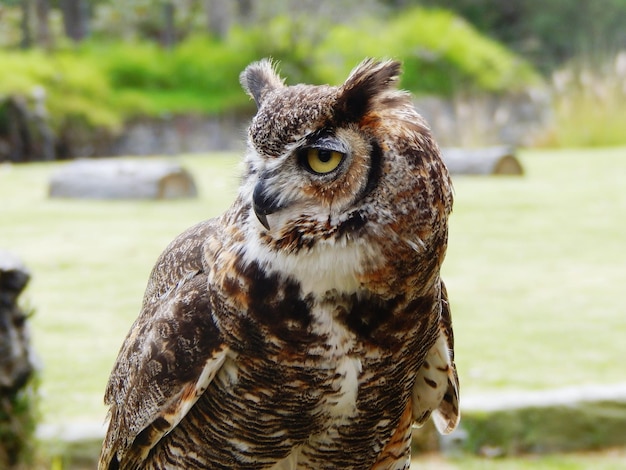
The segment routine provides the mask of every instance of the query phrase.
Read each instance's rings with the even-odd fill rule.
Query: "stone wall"
[[[195,115],[165,116],[158,118],[139,118],[127,123],[123,130],[117,135],[101,130],[90,130],[77,125],[62,131],[58,136],[51,136],[38,130],[48,128],[41,125],[39,114],[25,109],[20,115],[31,116],[32,124],[27,121],[19,128],[27,132],[21,140],[15,136],[23,135],[13,127],[4,129],[0,124],[0,160],[25,161],[104,156],[135,155],[168,155],[214,151],[234,151],[241,152],[244,148],[246,128],[252,116],[244,113],[234,113],[218,116],[199,116]],[[422,97],[416,100],[416,108],[427,119],[440,145],[448,147],[480,147],[496,145],[531,146],[550,123],[551,115],[549,94],[538,90],[528,90],[523,92],[501,95],[476,94],[448,99],[437,97]],[[13,147],[25,145],[29,145],[28,152]],[[44,137],[45,142],[38,142],[37,135]]]
[[[129,123],[120,136],[113,141],[109,150],[108,155],[172,155],[184,153],[195,153],[211,151],[225,151],[240,150],[244,148],[246,128],[251,115],[230,114],[221,116],[208,117],[194,116],[173,116],[150,119],[139,119]]]
[[[550,124],[552,117],[550,97],[547,92],[538,89],[502,95],[474,94],[470,96],[460,96],[450,99],[435,97],[421,97],[416,102],[416,107],[429,123],[439,144],[448,147],[477,147],[499,145],[518,147],[532,146]]]
[[[551,116],[549,95],[538,90],[532,90],[518,93],[499,96],[482,94],[448,99],[436,97],[423,97],[416,100],[416,108],[428,121],[440,145],[445,146],[470,147],[495,145],[522,146],[531,146],[550,123]],[[201,117],[183,116],[158,119],[143,119],[129,124],[121,135],[113,144],[110,151],[111,155],[137,155],[190,153],[212,151],[243,151],[246,129],[251,115],[233,115],[217,117]]]

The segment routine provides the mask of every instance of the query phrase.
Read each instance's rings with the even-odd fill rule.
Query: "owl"
[[[440,433],[452,432],[459,420],[458,380],[453,358],[453,339],[449,303],[440,271],[447,245],[447,222],[453,199],[450,179],[427,125],[414,108],[409,94],[398,90],[399,62],[367,60],[356,67],[341,86],[286,85],[268,59],[247,66],[239,79],[258,109],[249,127],[241,184],[235,201],[224,214],[190,228],[171,243],[157,261],[149,279],[141,312],[123,343],[104,395],[111,416],[99,463],[99,469],[409,469],[412,426],[423,424],[431,415]]]

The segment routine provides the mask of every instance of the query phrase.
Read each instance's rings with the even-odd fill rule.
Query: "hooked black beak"
[[[264,180],[260,180],[255,187],[253,193],[253,209],[260,223],[269,231],[270,227],[266,216],[273,213],[281,208],[277,200],[278,199],[267,192]]]

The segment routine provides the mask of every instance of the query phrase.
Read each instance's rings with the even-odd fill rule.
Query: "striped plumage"
[[[251,124],[242,185],[235,203],[223,216],[199,224],[175,239],[159,258],[149,281],[141,311],[121,349],[105,393],[111,420],[100,459],[100,469],[222,468],[227,469],[404,469],[409,467],[411,427],[433,416],[440,432],[450,432],[458,422],[458,384],[454,363],[450,312],[440,270],[447,244],[447,220],[453,201],[450,181],[428,127],[412,106],[410,96],[395,89],[399,71],[399,63],[364,61],[341,86],[285,86],[267,60],[250,65],[242,74],[241,83],[260,108]]]

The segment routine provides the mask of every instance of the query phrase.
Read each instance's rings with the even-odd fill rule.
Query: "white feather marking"
[[[193,393],[189,396],[182,396],[177,406],[171,414],[166,413],[164,417],[170,422],[170,430],[175,428],[194,405],[199,397],[203,394],[224,363],[227,355],[226,350],[222,349],[216,353],[206,361],[205,365],[200,375],[196,381],[193,389]]]
[[[343,356],[339,359],[336,370],[340,380],[340,385],[337,401],[335,405],[330,411],[333,416],[350,416],[354,414],[356,410],[356,403],[359,385],[358,380],[360,374],[362,370],[362,364],[360,358],[356,357]]]
[[[238,379],[238,369],[235,352],[234,354],[229,351],[229,353],[225,355],[225,359],[222,366],[216,379],[220,381],[223,385],[228,386],[237,383]]]
[[[291,453],[285,458],[279,461],[272,466],[269,470],[297,470],[298,462],[300,454],[300,447],[295,447],[297,448],[292,449]]]
[[[419,253],[425,251],[426,247],[425,243],[419,238],[417,237],[416,239],[417,243],[414,241],[403,237],[403,240],[410,248]]]
[[[328,349],[319,352],[326,357],[328,362],[329,376],[333,377],[333,387],[335,391],[329,398],[325,405],[328,412],[335,417],[346,417],[353,416],[356,411],[356,404],[362,367],[361,358],[351,353],[355,343],[354,333],[350,331],[340,322],[334,318],[334,308],[330,308],[322,304],[315,304],[311,311],[314,319],[313,328],[314,332],[327,338],[325,345]]]
[[[360,289],[359,275],[376,260],[381,259],[380,254],[375,247],[363,240],[348,241],[344,240],[322,240],[318,242],[309,250],[304,250],[294,253],[288,253],[281,251],[275,251],[260,241],[256,230],[250,228],[242,255],[246,262],[257,262],[270,271],[280,273],[286,277],[290,277],[299,283],[304,295],[313,294],[317,296],[322,296],[332,290],[342,293],[353,293]]]
[[[432,411],[438,408],[444,396],[448,386],[448,376],[450,372],[451,362],[448,350],[448,345],[446,337],[440,333],[435,343],[431,348],[426,357],[422,366],[419,370],[416,379],[413,391],[412,410],[414,418],[419,425],[423,424],[430,415]]]

